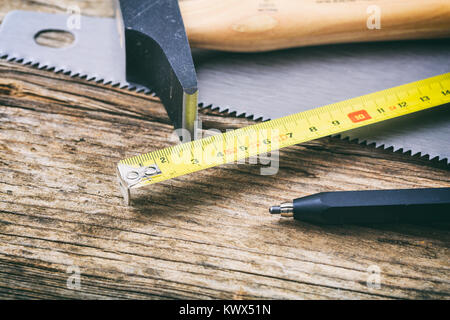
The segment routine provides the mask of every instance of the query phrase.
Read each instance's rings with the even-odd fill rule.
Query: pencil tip
[[[279,214],[281,213],[281,209],[280,206],[272,206],[269,208],[269,212],[272,214]]]

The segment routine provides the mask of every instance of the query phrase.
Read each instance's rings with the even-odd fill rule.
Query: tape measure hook
[[[127,165],[122,163],[117,166],[117,174],[119,182],[121,192],[123,196],[125,204],[128,205],[130,204],[130,192],[133,187],[138,185],[142,182],[146,181],[150,181],[152,177],[162,174],[162,172],[159,168],[157,164],[154,164],[146,166],[136,167]]]

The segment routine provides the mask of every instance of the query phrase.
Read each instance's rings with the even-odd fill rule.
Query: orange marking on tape
[[[352,122],[356,123],[359,122],[371,119],[371,117],[366,110],[360,110],[348,114],[348,116]]]

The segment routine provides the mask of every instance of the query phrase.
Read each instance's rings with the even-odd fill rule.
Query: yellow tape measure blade
[[[223,164],[236,161],[289,146],[394,118],[415,112],[450,103],[450,72],[438,76],[407,84],[378,92],[269,121],[264,122],[218,135],[205,138],[122,160],[117,167],[118,176],[124,198],[129,202],[130,190]]]

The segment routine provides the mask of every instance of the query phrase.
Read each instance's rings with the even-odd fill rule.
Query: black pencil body
[[[305,221],[316,223],[333,224],[352,224],[385,223],[401,222],[410,223],[441,221],[448,221],[450,214],[450,188],[434,188],[430,189],[379,190],[361,191],[324,192],[293,200],[293,215],[295,219]]]

